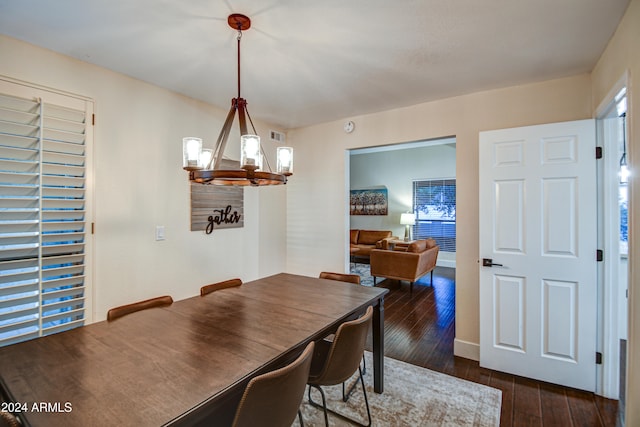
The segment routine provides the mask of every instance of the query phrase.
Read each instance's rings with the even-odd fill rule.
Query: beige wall
[[[626,426],[640,426],[640,240],[636,237],[640,228],[640,187],[638,179],[640,168],[640,110],[636,107],[640,101],[640,86],[638,79],[640,72],[640,0],[632,0],[616,32],[599,61],[592,74],[593,91],[593,103],[595,107],[603,102],[612,88],[626,72],[629,76],[628,87],[628,129],[628,158],[630,169],[633,174],[630,180],[630,202],[629,229],[631,238],[629,243],[629,312],[627,384]]]
[[[286,188],[245,189],[245,228],[214,231],[211,235],[190,231],[189,183],[181,164],[182,136],[201,136],[210,146],[215,142],[227,112],[152,85],[0,35],[0,75],[82,95],[95,100],[94,183],[89,190],[94,198],[96,232],[93,242],[94,253],[93,300],[94,321],[104,319],[109,307],[167,293],[178,299],[198,294],[200,285],[237,276],[247,280],[283,271],[285,267]],[[231,134],[227,155],[239,157],[238,136]],[[165,225],[166,241],[155,242],[155,225]],[[273,127],[256,121],[257,131],[264,135]],[[266,149],[270,152],[276,149],[266,141]]]
[[[453,136],[457,139],[458,241],[456,281],[456,351],[471,355],[479,340],[478,317],[478,131],[587,118],[626,69],[632,77],[640,72],[638,41],[640,37],[640,0],[633,0],[619,28],[591,76],[585,75],[477,93],[354,118],[356,129],[351,135],[342,131],[342,120],[290,131],[287,138],[295,148],[296,173],[286,188],[247,189],[245,196],[246,226],[242,229],[222,230],[210,236],[189,231],[188,183],[180,166],[181,136],[199,135],[212,144],[227,112],[127,77],[0,35],[0,74],[10,77],[83,95],[94,99],[98,122],[95,131],[95,222],[95,320],[103,319],[108,307],[166,292],[178,299],[195,294],[202,283],[238,276],[246,280],[284,270],[313,276],[324,269],[346,269],[348,214],[347,149]],[[640,425],[640,378],[640,318],[636,309],[640,304],[639,278],[640,252],[636,239],[630,245],[630,296],[631,306],[628,410],[627,425]],[[640,85],[630,85],[630,139],[629,158],[633,170],[640,170],[640,143],[636,135],[640,125],[640,114],[634,113],[633,101],[640,99]],[[640,187],[632,181],[631,210],[640,213]],[[166,225],[167,241],[154,242],[155,225]],[[637,213],[629,220],[632,233],[639,227]],[[262,135],[269,127],[258,122],[258,130]]]
[[[385,112],[352,118],[356,124],[355,132],[347,135],[342,129],[342,120],[290,131],[288,136],[296,151],[296,175],[287,186],[288,220],[287,227],[288,271],[301,274],[314,275],[323,270],[341,270],[346,268],[348,209],[347,193],[348,181],[345,170],[345,149],[391,144],[449,136],[456,136],[457,220],[456,289],[456,353],[477,359],[479,353],[478,238],[478,131],[590,118],[592,113],[590,79],[587,74],[574,77],[472,94]]]

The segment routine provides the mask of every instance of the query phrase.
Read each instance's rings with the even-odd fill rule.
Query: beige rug
[[[467,381],[385,357],[385,385],[383,394],[373,393],[371,353],[366,352],[367,368],[365,382],[374,426],[388,426],[392,427],[409,426],[456,426],[499,427],[501,403],[501,391],[490,387]],[[341,386],[325,387],[329,407],[351,417],[355,417],[365,424],[367,419],[361,386],[359,384],[347,403],[341,401]],[[307,403],[306,391],[302,409],[305,427],[324,426],[323,412]],[[352,425],[329,413],[329,426],[347,426]],[[314,401],[321,402],[320,393],[313,390]],[[298,425],[297,419],[294,426]]]

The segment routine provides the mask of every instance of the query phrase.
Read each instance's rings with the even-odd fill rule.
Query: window
[[[615,98],[617,115],[620,119],[619,123],[620,129],[618,134],[620,135],[619,148],[619,163],[620,167],[619,174],[619,203],[620,225],[620,254],[624,256],[628,255],[628,185],[629,171],[627,167],[626,132],[626,119],[627,107],[626,86],[619,91]]]
[[[441,251],[456,252],[456,179],[437,179],[435,180],[416,180],[413,184],[413,209],[416,214],[416,221],[414,228],[413,237],[417,239],[434,238],[440,247]]]
[[[0,80],[0,347],[84,325],[87,248],[86,230],[88,215],[86,184],[88,136],[86,123],[87,111],[92,111],[92,103],[86,100]]]

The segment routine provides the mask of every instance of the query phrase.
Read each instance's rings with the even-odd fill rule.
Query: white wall
[[[619,26],[592,73],[592,83],[593,105],[598,106],[626,71],[631,78],[627,89],[629,106],[628,111],[628,163],[632,173],[629,184],[629,271],[629,315],[628,332],[626,426],[640,426],[640,237],[640,187],[638,178],[640,169],[640,109],[636,107],[640,101],[640,85],[637,80],[640,73],[640,0],[632,0]]]
[[[246,281],[285,270],[286,188],[245,189],[245,224],[244,228],[213,231],[211,235],[190,231],[189,183],[181,164],[182,136],[201,136],[209,146],[214,144],[227,112],[152,85],[0,35],[0,75],[89,97],[95,101],[96,122],[94,147],[95,185],[88,191],[94,198],[96,233],[94,237],[94,275],[92,282],[94,293],[94,320],[104,319],[110,307],[168,293],[177,300],[196,295],[201,285],[238,276]],[[239,158],[237,129],[230,137],[227,155]],[[155,242],[155,225],[166,226],[166,241]],[[282,130],[256,121],[257,131],[264,136],[269,129]],[[265,141],[267,154],[273,156],[274,147]],[[230,100],[233,96],[233,82],[230,82]]]
[[[401,213],[412,210],[413,198],[413,181],[420,179],[432,179],[455,178],[456,170],[456,154],[455,139],[446,139],[449,143],[441,143],[423,147],[403,148],[378,152],[352,153],[350,157],[350,189],[361,189],[379,186],[387,186],[389,214],[384,216],[362,215],[350,215],[350,228],[357,229],[391,230],[394,236],[404,237],[405,227],[400,222]],[[455,253],[441,251],[438,258],[438,265],[450,267],[455,267]]]
[[[347,134],[343,133],[343,120],[293,130],[288,132],[288,140],[296,151],[296,179],[288,183],[287,270],[293,273],[317,275],[320,270],[344,270],[348,244],[348,185],[345,165],[348,160],[344,150],[456,136],[457,215],[456,290],[456,354],[474,358],[478,355],[479,332],[478,263],[479,256],[478,191],[478,131],[591,118],[592,113],[590,75],[579,76],[477,93],[374,114],[351,118],[356,124],[354,132]]]

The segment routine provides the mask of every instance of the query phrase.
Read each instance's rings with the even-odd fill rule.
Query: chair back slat
[[[356,284],[360,284],[360,276],[356,274],[335,273],[333,272],[321,272],[318,278],[340,281],[347,282]]]
[[[200,295],[203,296],[208,294],[219,290],[242,285],[242,280],[238,278],[228,280],[221,282],[215,283],[203,286],[200,290]]]
[[[159,307],[173,304],[173,300],[171,296],[165,295],[167,296],[162,296],[117,307],[110,309],[107,314],[107,320],[111,321],[131,313],[155,307]]]

